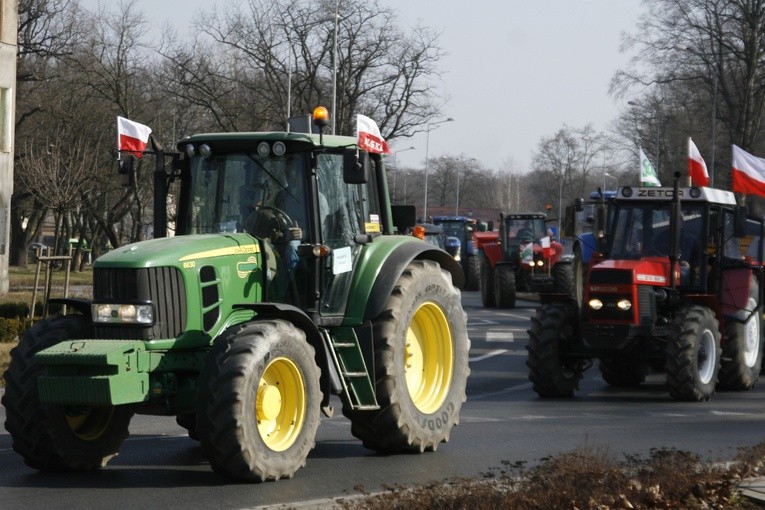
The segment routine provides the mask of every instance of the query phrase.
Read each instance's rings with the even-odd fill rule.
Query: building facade
[[[14,142],[16,73],[18,11],[18,0],[0,0],[0,295],[7,295],[9,285],[9,273],[10,203],[13,187]]]

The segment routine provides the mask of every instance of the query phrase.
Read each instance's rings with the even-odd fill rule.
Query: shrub
[[[4,318],[0,317],[0,343],[9,343],[15,341],[20,332],[28,328],[32,324],[29,318]]]

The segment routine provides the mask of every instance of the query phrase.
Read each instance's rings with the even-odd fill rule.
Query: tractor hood
[[[200,260],[225,256],[254,254],[259,252],[259,244],[256,238],[244,233],[220,234],[193,235],[163,238],[144,241],[124,246],[111,251],[97,259],[94,264],[94,268],[103,267],[117,268],[121,267],[132,268],[170,266],[188,267],[193,262]]]
[[[594,266],[591,271],[590,282],[598,284],[618,284],[622,285],[643,284],[658,286],[669,286],[669,260],[665,257],[652,257],[638,260],[606,260]]]

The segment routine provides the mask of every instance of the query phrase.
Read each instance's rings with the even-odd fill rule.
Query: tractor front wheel
[[[435,451],[439,443],[448,441],[451,430],[458,423],[461,408],[466,399],[466,381],[469,373],[468,360],[469,342],[466,325],[466,315],[461,306],[460,292],[452,284],[450,275],[434,261],[412,261],[400,276],[382,312],[373,322],[374,346],[374,380],[379,410],[353,410],[344,406],[343,412],[352,422],[351,432],[368,448],[383,453]]]
[[[536,317],[531,317],[532,325],[529,331],[528,356],[529,378],[533,385],[533,389],[540,397],[572,397],[578,388],[584,372],[584,361],[580,359],[566,359],[565,350],[581,342],[578,335],[578,312],[573,304],[561,303],[554,303],[542,306]]]
[[[753,387],[758,380],[763,358],[762,307],[758,305],[759,291],[757,283],[753,280],[749,290],[749,296],[745,307],[737,313],[734,319],[744,322],[729,320],[726,327],[726,338],[719,376],[718,388],[722,390],[732,390],[736,391],[747,390]]]
[[[210,352],[200,375],[200,385],[196,408],[196,432],[214,471],[235,480],[260,482],[292,477],[297,470],[305,465],[307,456],[315,445],[315,437],[319,422],[320,398],[319,382],[320,372],[314,360],[314,349],[307,342],[304,332],[285,320],[255,321],[233,328],[217,340]]]
[[[133,414],[132,406],[69,406],[44,404],[40,401],[37,380],[44,368],[35,362],[34,356],[37,352],[67,340],[93,337],[91,321],[80,315],[70,315],[49,318],[39,321],[30,329],[21,334],[18,346],[11,351],[11,362],[5,374],[6,387],[2,402],[6,409],[6,427],[13,440],[13,449],[23,457],[26,465],[44,471],[86,471],[104,467],[118,452],[120,445],[128,435],[128,426]]]
[[[719,324],[712,311],[708,307],[693,305],[680,310],[674,321],[673,338],[668,342],[666,367],[669,392],[674,399],[688,401],[708,401],[714,393],[720,367],[720,358],[721,354]]]
[[[478,290],[480,286],[481,272],[481,257],[480,252],[471,255],[467,255],[467,269],[465,290],[472,291]]]
[[[480,287],[482,302],[483,306],[488,308],[496,306],[494,290],[494,269],[486,256],[481,258]]]
[[[514,270],[511,266],[503,265],[499,265],[495,268],[494,275],[494,280],[495,302],[497,307],[502,308],[515,308],[516,304],[516,276]]]

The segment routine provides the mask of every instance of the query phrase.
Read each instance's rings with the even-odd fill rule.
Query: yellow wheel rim
[[[104,407],[78,408],[70,407],[65,409],[65,416],[66,422],[71,431],[81,440],[86,441],[94,441],[100,438],[107,431],[114,413],[114,407]]]
[[[448,322],[442,309],[433,302],[425,302],[417,309],[409,326],[406,337],[405,368],[406,383],[411,399],[418,410],[426,414],[430,414],[438,410],[445,400],[450,388],[453,368],[453,351],[452,338]]]
[[[267,365],[259,382],[255,406],[259,434],[264,442],[273,451],[283,451],[289,448],[295,442],[301,431],[304,423],[306,410],[306,397],[302,375],[296,364],[286,358],[275,358]]]

